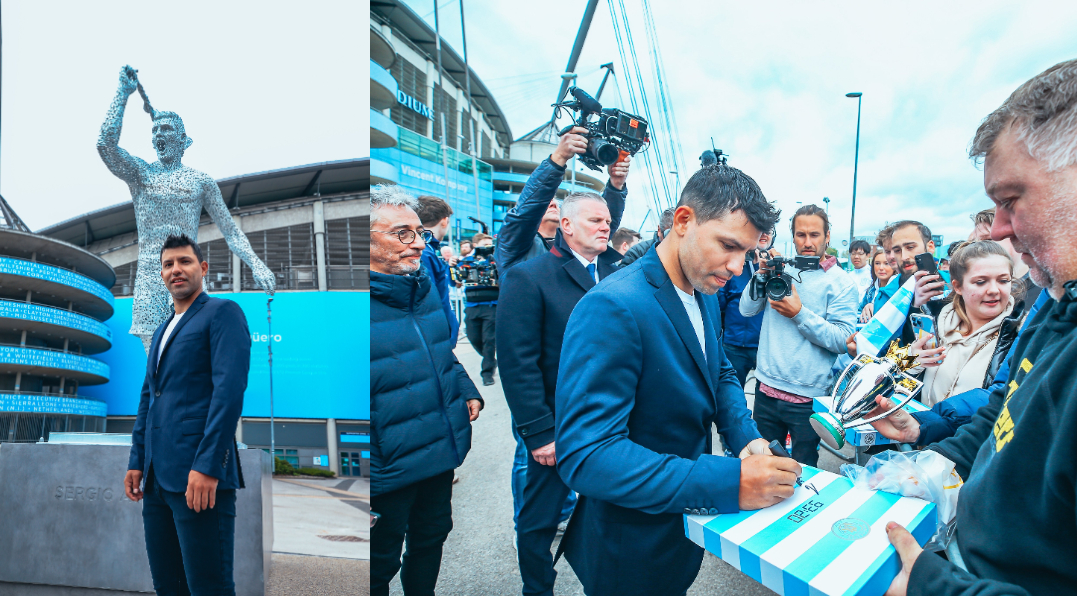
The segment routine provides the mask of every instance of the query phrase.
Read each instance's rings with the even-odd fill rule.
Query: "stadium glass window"
[[[285,227],[247,233],[247,236],[254,251],[276,276],[276,290],[317,289],[317,272],[316,257],[312,222]],[[249,267],[242,263],[242,290],[260,290]]]
[[[425,71],[418,69],[399,54],[391,69],[391,73],[396,80],[400,91],[425,104],[427,100],[427,87]],[[402,104],[395,103],[390,110],[390,117],[392,121],[400,126],[423,135],[427,135],[428,125],[428,119]]]
[[[275,449],[274,453],[276,457],[291,464],[294,467],[299,467],[298,449]],[[268,448],[264,451],[268,452]]]
[[[114,285],[110,290],[115,297],[130,296],[134,293],[135,278],[137,270],[137,261],[118,266],[114,268],[116,275],[116,281]]]
[[[484,131],[481,135],[481,159],[491,159],[494,157],[493,152],[491,145],[491,139]]]
[[[326,248],[327,282],[329,290],[369,290],[370,233],[369,228],[369,217],[364,216],[326,221]]]

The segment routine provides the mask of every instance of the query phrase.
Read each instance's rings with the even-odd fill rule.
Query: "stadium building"
[[[256,254],[276,274],[277,292],[271,304],[255,284],[250,268],[231,253],[216,225],[203,213],[197,239],[210,268],[205,282],[212,296],[235,300],[246,314],[253,342],[250,375],[237,439],[255,448],[270,448],[270,374],[267,345],[272,342],[273,357],[272,380],[276,455],[295,465],[331,469],[343,477],[368,474],[369,446],[369,206],[370,160],[364,158],[313,164],[222,179],[217,182],[234,221],[247,236]],[[75,289],[59,294],[63,281],[41,288],[57,296],[33,299],[55,307],[73,299],[73,307],[108,329],[62,336],[54,324],[54,337],[41,340],[54,351],[70,336],[69,353],[77,346],[85,353],[95,353],[104,375],[82,372],[57,386],[54,373],[40,386],[69,391],[74,380],[79,394],[107,406],[107,432],[132,432],[147,358],[139,338],[129,334],[138,249],[135,213],[131,200],[47,227],[38,233],[49,246],[36,256],[42,262],[47,251],[59,272],[71,269],[84,273],[105,289],[102,296],[83,290],[85,305],[75,299]],[[0,335],[0,344],[12,341],[10,337]],[[30,262],[30,255],[20,253],[18,258]],[[8,284],[0,277],[6,299]]]
[[[448,239],[454,242],[482,231],[478,219],[496,235],[506,212],[514,206],[527,179],[541,161],[551,153],[556,141],[543,126],[515,141],[505,117],[487,86],[445,39],[441,40],[441,58],[444,86],[439,84],[437,36],[433,28],[401,0],[386,0],[370,4],[370,100],[371,182],[399,185],[418,195],[433,195],[445,199],[455,211]],[[574,186],[570,174],[558,189],[559,197],[573,190],[601,191],[605,182],[577,172]]]
[[[91,386],[106,383],[110,377],[110,366],[95,356],[110,349],[114,337],[105,322],[114,314],[113,297],[108,290],[116,279],[112,268],[103,258],[65,242],[33,234],[0,196],[0,442],[35,442],[48,438],[50,432],[100,432],[105,430],[106,403],[86,393]]]

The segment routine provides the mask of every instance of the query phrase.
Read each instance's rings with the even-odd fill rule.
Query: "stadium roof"
[[[326,195],[369,190],[369,158],[354,159],[317,163],[226,178],[216,181],[229,209],[310,196],[315,194]],[[36,233],[80,246],[86,246],[97,240],[137,231],[133,202],[128,201],[100,209],[44,228]]]
[[[408,39],[430,56],[433,61],[437,63],[436,50],[437,38],[433,29],[401,0],[370,0],[370,11],[403,32]],[[500,139],[501,145],[508,146],[513,140],[512,135],[507,119],[489,91],[473,69],[469,68],[472,98],[484,113]],[[461,89],[465,89],[465,60],[447,43],[442,43],[442,66],[445,72]]]

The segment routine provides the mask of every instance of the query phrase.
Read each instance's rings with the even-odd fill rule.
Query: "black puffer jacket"
[[[427,275],[421,269],[417,275],[386,275],[371,271],[371,347],[370,370],[372,441],[371,454],[371,495],[384,494],[457,467],[462,464],[471,444],[471,430],[466,400],[481,399],[473,383],[455,357],[450,346],[450,329],[439,299]]]

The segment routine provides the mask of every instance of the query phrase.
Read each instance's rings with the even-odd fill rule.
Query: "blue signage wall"
[[[87,277],[75,272],[44,264],[17,259],[0,257],[0,273],[35,278],[72,287],[94,295],[110,304],[113,304],[113,296],[106,287]]]
[[[224,293],[211,295],[236,301],[245,312],[252,337],[251,365],[247,391],[244,398],[243,417],[269,417],[269,387],[268,342],[273,341],[274,415],[288,418],[328,418],[368,420],[370,415],[369,376],[369,294],[365,292],[278,292],[272,304],[273,338],[269,338],[265,295],[260,293]],[[110,417],[136,415],[147,359],[140,340],[128,334],[132,318],[132,298],[116,298],[115,315],[106,322],[113,334],[113,348],[97,357],[111,366],[111,379],[107,384],[80,388],[80,393],[106,401]]]

